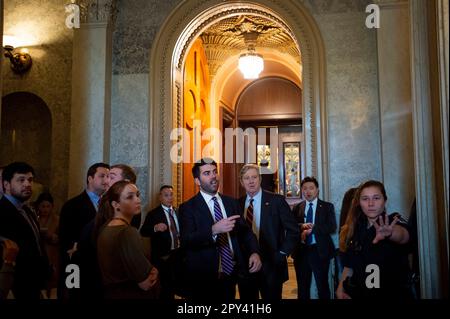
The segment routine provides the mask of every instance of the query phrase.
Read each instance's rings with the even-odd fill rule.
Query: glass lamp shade
[[[240,55],[239,59],[239,63],[238,66],[242,73],[243,73],[244,79],[254,79],[258,78],[260,73],[263,71],[264,67],[264,62],[262,56],[258,54],[249,52],[244,54]]]

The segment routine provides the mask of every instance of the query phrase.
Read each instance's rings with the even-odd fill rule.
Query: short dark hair
[[[54,204],[54,200],[52,195],[50,193],[46,192],[40,194],[35,202],[35,207],[36,207],[41,203],[45,201],[47,201],[52,204]]]
[[[122,178],[126,180],[129,180],[131,183],[136,184],[137,176],[135,170],[131,167],[125,164],[115,164],[110,167],[110,169],[117,168],[121,169],[122,171]]]
[[[304,178],[301,182],[300,187],[302,187],[305,183],[310,182],[314,183],[317,188],[319,188],[319,184],[316,178],[312,176],[308,176]]]
[[[109,165],[105,163],[99,162],[100,163],[96,163],[90,166],[87,172],[86,182],[88,185],[88,177],[94,177],[97,171],[97,168],[101,167],[103,168],[110,169],[110,167]]]
[[[173,189],[173,186],[169,185],[164,185],[160,187],[160,194],[164,189],[168,188],[169,189]]]
[[[14,174],[21,174],[32,173],[33,177],[35,174],[34,170],[32,166],[24,162],[13,162],[4,167],[4,168],[2,172],[2,185],[4,181],[11,182],[12,178],[13,178]]]
[[[194,165],[192,168],[192,174],[194,178],[199,178],[200,172],[200,167],[209,164],[215,166],[217,169],[217,163],[211,158],[202,158],[202,159],[194,163]]]

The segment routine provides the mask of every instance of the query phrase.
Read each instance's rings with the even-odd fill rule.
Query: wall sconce
[[[15,50],[13,45],[11,45],[19,40],[14,37],[5,35],[3,39],[5,52],[4,53],[5,57],[10,59],[11,65],[11,69],[16,73],[21,74],[29,70],[32,64],[32,60],[30,54],[26,48],[22,48],[19,50]]]

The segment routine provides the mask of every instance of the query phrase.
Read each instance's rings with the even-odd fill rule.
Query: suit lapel
[[[301,202],[299,210],[300,210],[300,216],[299,216],[301,223],[304,223],[305,221],[305,214],[306,200],[302,202]]]
[[[270,208],[271,202],[269,196],[266,192],[262,190],[261,202],[260,213],[260,235],[262,229],[265,234],[271,228],[267,226],[270,221],[269,216],[270,218],[270,214],[271,206]]]
[[[88,211],[87,213],[93,218],[95,217],[97,212],[94,205],[91,200],[86,190],[82,192],[83,196],[83,200],[87,206],[85,207],[88,207]]]
[[[229,200],[221,194],[219,194],[222,200],[223,204],[224,205],[227,217],[229,217],[236,213],[236,212],[233,211],[233,208]]]
[[[317,204],[317,206],[315,216],[315,224],[320,224],[321,222],[322,215],[321,213],[323,206],[322,202],[318,199]]]
[[[209,208],[206,202],[200,192],[196,195],[195,202],[196,200],[196,206],[198,207],[198,211],[202,216],[203,218],[203,215],[207,215],[209,217],[210,225],[212,226],[214,223],[214,221]],[[203,220],[205,219],[201,218],[199,219]]]

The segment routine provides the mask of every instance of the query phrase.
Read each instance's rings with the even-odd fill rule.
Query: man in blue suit
[[[239,278],[249,273],[254,273],[259,271],[261,267],[257,241],[253,233],[246,225],[240,214],[237,201],[231,198],[218,193],[219,183],[219,176],[217,170],[217,164],[211,159],[204,158],[195,163],[192,169],[192,173],[196,184],[200,187],[199,193],[180,206],[179,210],[181,241],[181,246],[185,249],[187,273],[190,288],[189,297],[198,300],[231,300],[235,298],[235,289]]]

